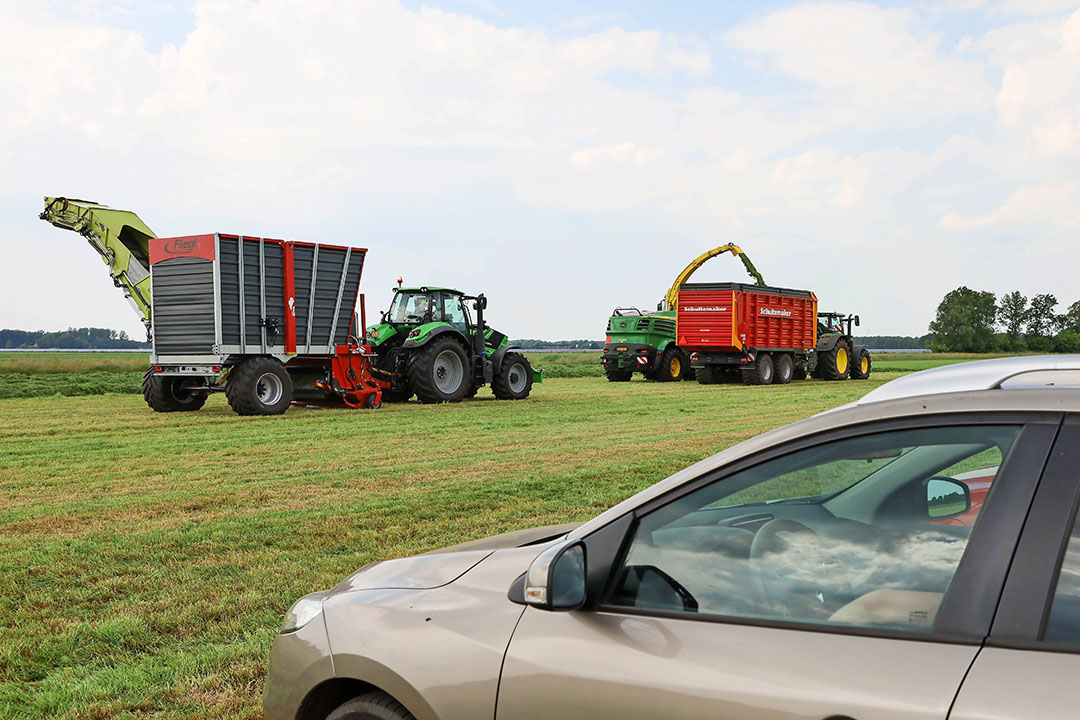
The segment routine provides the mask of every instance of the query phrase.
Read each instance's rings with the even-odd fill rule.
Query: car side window
[[[991,484],[1020,427],[996,425],[923,428],[865,435],[796,451],[715,481],[649,513],[639,520],[615,575],[605,605],[740,618],[769,619],[819,624],[932,632],[937,613],[963,555]]]
[[[1080,644],[1080,517],[1078,517],[1071,532],[1059,572],[1053,599],[1044,634],[1044,640],[1050,642],[1076,645]]]

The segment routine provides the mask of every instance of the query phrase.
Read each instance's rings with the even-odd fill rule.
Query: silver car
[[[983,361],[925,371],[886,384],[855,403],[754,438],[687,468],[580,526],[539,528],[364,567],[331,590],[302,597],[290,610],[273,647],[263,705],[268,720],[342,718],[441,720],[587,718],[771,719],[776,718],[899,719],[1077,718],[1080,712],[1080,551],[1080,355]]]

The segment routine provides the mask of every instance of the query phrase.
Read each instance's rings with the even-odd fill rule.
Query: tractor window
[[[394,323],[416,323],[423,322],[429,311],[429,299],[427,293],[398,292],[395,297],[390,310],[390,321]]]
[[[443,293],[442,297],[444,321],[456,328],[463,331],[468,330],[468,322],[467,315],[460,296],[447,293]]]

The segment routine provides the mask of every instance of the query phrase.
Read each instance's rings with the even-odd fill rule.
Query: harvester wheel
[[[794,361],[792,357],[784,352],[775,356],[775,375],[774,382],[777,384],[785,384],[790,383],[794,375]]]
[[[851,379],[866,379],[870,376],[872,363],[869,351],[864,348],[860,350],[859,355],[855,362],[852,366],[850,372]]]
[[[838,342],[832,349],[819,354],[818,367],[817,371],[820,377],[826,380],[845,380],[849,377],[850,365],[850,357],[848,346],[843,342]]]
[[[471,365],[462,344],[452,337],[443,336],[432,339],[428,344],[413,352],[408,362],[408,373],[409,383],[422,403],[460,402],[471,383]]]
[[[684,370],[687,366],[686,359],[682,352],[677,347],[668,347],[661,356],[659,366],[653,377],[656,381],[665,382],[679,381],[683,379]]]
[[[507,400],[517,400],[527,398],[530,394],[533,383],[533,372],[529,361],[519,353],[506,353],[502,360],[501,365],[492,382],[492,389],[496,398]]]
[[[161,376],[153,372],[153,368],[149,368],[144,375],[142,382],[142,389],[145,400],[149,407],[158,412],[178,412],[199,410],[205,403],[207,394],[188,390],[184,386],[196,382],[201,382],[202,378]]]
[[[605,375],[610,382],[628,382],[632,379],[633,371],[631,370],[605,368]]]
[[[291,403],[293,389],[291,377],[283,365],[275,359],[264,357],[252,357],[238,364],[230,371],[226,385],[226,395],[230,405],[236,413],[243,416],[262,415],[275,415],[284,413]]]
[[[758,385],[768,385],[773,383],[774,379],[774,365],[772,357],[766,353],[762,353],[757,355],[755,367],[741,370],[743,384]]]

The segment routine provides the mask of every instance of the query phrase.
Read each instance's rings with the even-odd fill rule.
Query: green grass
[[[136,354],[0,354],[0,392],[30,388],[44,396],[0,400],[0,624],[0,718],[257,718],[269,645],[285,610],[299,595],[330,586],[366,562],[417,553],[456,542],[540,524],[587,519],[644,487],[708,455],[767,430],[851,400],[899,374],[883,371],[884,355],[867,382],[808,381],[769,388],[635,382],[614,384],[595,377],[560,379],[552,371],[589,373],[600,366],[597,354],[534,355],[549,377],[525,402],[496,402],[487,391],[460,406],[386,405],[378,411],[292,409],[280,418],[239,418],[217,394],[196,414],[154,414],[136,393],[146,357]],[[56,389],[107,376],[79,397],[56,396]]]
[[[485,535],[539,524],[586,519],[682,467],[757,433],[856,398],[890,377],[884,373],[867,382],[829,383],[814,381],[773,388],[644,383],[611,384],[602,379],[554,379],[537,386],[526,402],[496,402],[487,392],[458,406],[386,405],[379,411],[311,410],[295,408],[275,418],[239,418],[215,395],[198,414],[154,414],[137,394],[0,400],[0,631],[0,718],[257,718],[268,650],[282,614],[297,596],[332,585],[366,562],[414,553]]]

